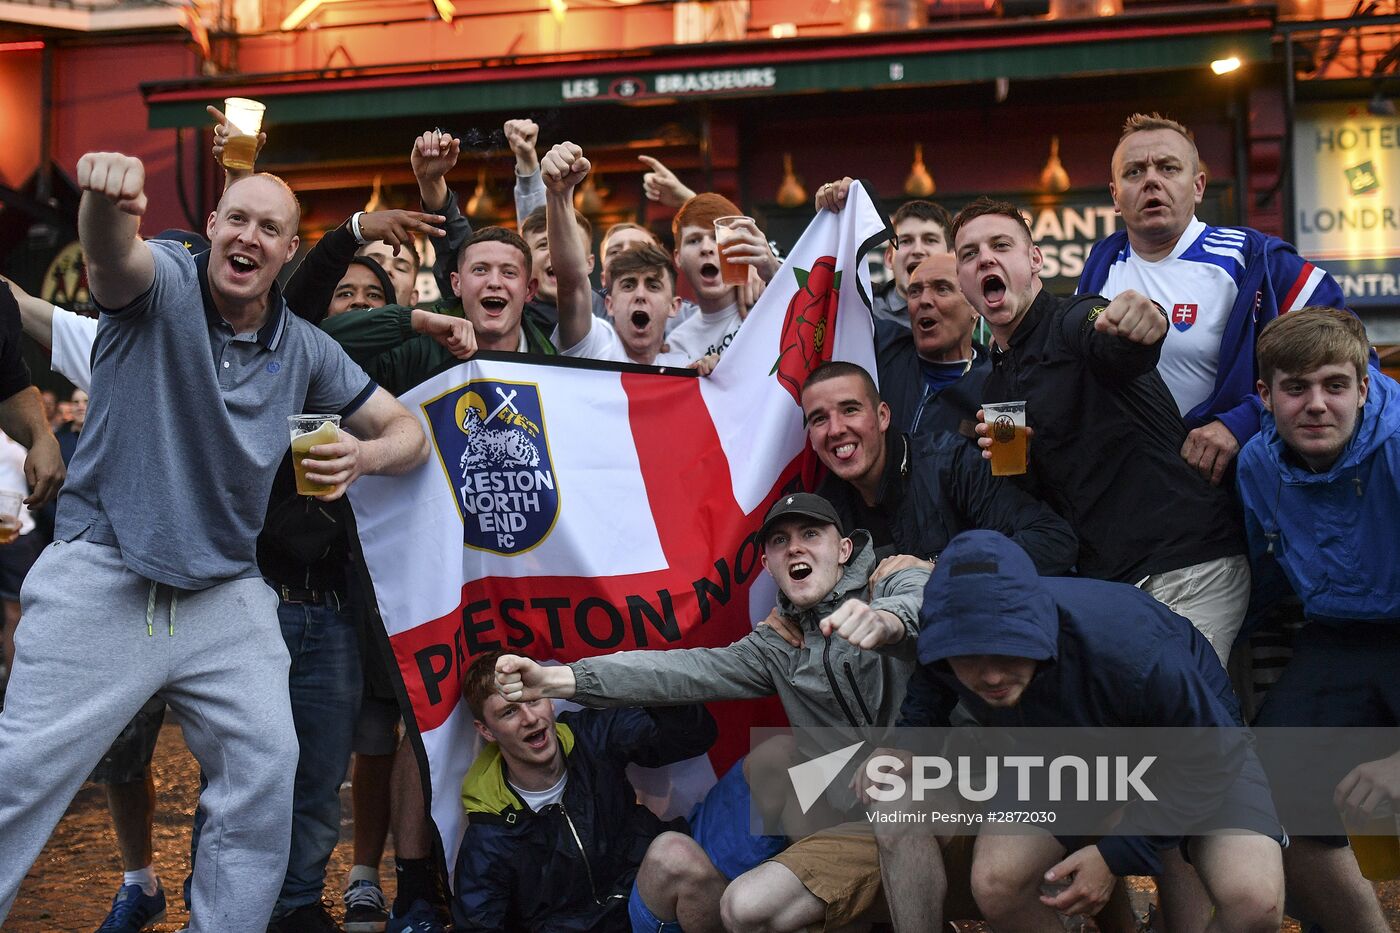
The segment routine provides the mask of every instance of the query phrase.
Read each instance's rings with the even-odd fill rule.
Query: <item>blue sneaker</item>
[[[146,895],[139,884],[126,884],[121,887],[113,900],[111,912],[95,933],[140,933],[166,917],[166,898],[162,887],[158,885],[155,895]]]
[[[385,933],[446,933],[447,928],[429,903],[421,899],[413,902],[408,912],[401,917],[391,917],[386,924]]]

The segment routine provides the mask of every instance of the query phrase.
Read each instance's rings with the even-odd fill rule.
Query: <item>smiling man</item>
[[[889,407],[881,401],[869,374],[856,364],[834,360],[817,367],[802,385],[801,400],[809,443],[829,473],[817,491],[833,503],[844,527],[868,529],[878,556],[889,561],[879,572],[917,560],[931,565],[950,540],[965,529],[986,528],[1005,533],[1031,554],[1041,573],[1066,574],[1074,563],[1077,549],[1074,535],[1067,523],[1044,504],[1015,486],[992,478],[971,440],[945,432],[915,439],[892,428]]]
[[[1156,365],[1168,323],[1159,306],[1130,290],[1109,301],[1093,295],[1062,301],[1041,288],[1042,258],[1023,215],[1012,205],[983,198],[966,207],[953,222],[960,287],[990,326],[994,337],[993,368],[985,384],[984,401],[1025,401],[1027,422],[1032,429],[1029,473],[1015,480],[1069,521],[1079,539],[1078,573],[1090,577],[1139,585],[1202,630],[1224,662],[1242,622],[1249,595],[1249,570],[1243,539],[1226,490],[1212,485],[1178,456],[1186,432]],[[989,447],[985,424],[978,424],[979,443]]]
[[[352,258],[344,276],[336,287],[326,311],[326,317],[333,317],[351,311],[382,307],[389,303],[387,298],[394,294],[393,285],[386,272],[377,261],[366,256],[357,256]]]
[[[1332,276],[1298,256],[1291,244],[1250,228],[1209,226],[1195,216],[1206,189],[1206,177],[1192,133],[1182,124],[1155,114],[1134,114],[1127,119],[1111,161],[1110,193],[1125,228],[1096,243],[1086,262],[1077,291],[1112,298],[1129,289],[1145,294],[1169,311],[1171,321],[1158,366],[1189,431],[1180,455],[1212,483],[1221,483],[1241,446],[1258,431],[1261,406],[1255,390],[1255,342],[1260,328],[1281,314],[1310,305],[1345,306],[1342,291]]]
[[[78,162],[79,226],[95,302],[103,309],[93,356],[91,424],[80,438],[57,517],[54,544],[43,553],[26,584],[26,616],[0,731],[0,783],[16,802],[0,816],[0,922],[8,911],[24,875],[83,780],[126,722],[155,693],[180,714],[187,741],[209,780],[200,808],[207,818],[192,881],[192,931],[265,931],[287,867],[298,744],[288,693],[289,658],[276,614],[277,596],[260,578],[255,548],[275,472],[287,449],[286,416],[304,411],[340,412],[345,429],[337,442],[313,447],[308,476],[336,500],[360,474],[402,472],[426,461],[429,446],[415,418],[369,378],[324,334],[288,312],[275,280],[296,251],[299,208],[291,190],[276,176],[257,175],[231,183],[206,224],[211,250],[194,258],[178,243],[140,240],[135,231],[146,206],[144,165],[137,159],[114,153],[89,153]],[[82,645],[82,663],[74,664],[74,644]]]
[[[866,531],[842,536],[832,504],[818,496],[800,493],[781,497],[769,511],[759,531],[763,564],[778,585],[778,610],[802,631],[802,647],[791,645],[774,628],[761,624],[745,637],[725,647],[622,652],[546,668],[528,659],[508,656],[497,664],[498,683],[506,699],[520,701],[542,696],[566,699],[593,706],[674,704],[778,696],[793,727],[879,728],[893,724],[911,671],[920,591],[929,571],[908,566],[871,583],[876,558]],[[796,931],[824,923],[831,929],[885,913],[875,837],[836,830],[809,835],[774,858],[738,875],[726,891],[722,908],[729,931]]]
[[[607,255],[607,307],[612,322],[596,317],[592,312],[593,291],[588,280],[589,263],[573,222],[573,192],[592,169],[580,146],[567,142],[555,145],[542,161],[542,177],[547,190],[548,247],[557,277],[559,324],[551,339],[565,356],[662,366],[683,366],[692,362],[676,352],[661,353],[667,322],[676,314],[680,303],[675,294],[675,272],[668,257],[648,241]]]
[[[902,716],[902,725],[946,727],[957,703],[980,725],[1019,727],[1242,727],[1230,686],[1208,642],[1174,613],[1132,587],[1092,580],[1038,576],[1027,555],[1003,535],[974,530],[951,541],[926,588],[918,650],[920,666]],[[1162,806],[1182,832],[1175,836],[1131,835],[1136,823],[1132,804],[1122,810],[1122,823],[1098,840],[1028,831],[1015,834],[981,833],[975,841],[972,870],[972,893],[993,930],[1046,933],[1063,929],[1057,914],[1096,914],[1107,904],[1117,876],[1168,873],[1167,884],[1180,883],[1171,871],[1179,848],[1204,879],[1216,910],[1210,929],[1238,933],[1279,930],[1283,907],[1282,835],[1259,762],[1247,759],[1232,769],[1205,753],[1194,761],[1163,760],[1161,769],[1192,776],[1192,794],[1163,798]],[[1066,889],[1052,896],[1041,894],[1045,881],[1068,881]],[[1226,830],[1218,835],[1196,835],[1207,830]]]
[[[1308,622],[1295,637],[1293,658],[1267,696],[1254,724],[1261,726],[1400,726],[1400,691],[1394,674],[1400,669],[1400,573],[1392,546],[1392,518],[1400,512],[1400,478],[1394,471],[1400,449],[1400,391],[1393,380],[1366,364],[1370,348],[1362,322],[1347,312],[1319,307],[1295,311],[1266,325],[1258,339],[1259,392],[1266,410],[1260,433],[1246,444],[1239,458],[1238,480],[1260,608],[1292,593],[1300,599]],[[1387,927],[1374,892],[1360,874],[1339,828],[1337,837],[1297,838],[1284,855],[1290,891],[1304,914],[1327,929],[1381,931]],[[1337,785],[1353,762],[1317,762]]]

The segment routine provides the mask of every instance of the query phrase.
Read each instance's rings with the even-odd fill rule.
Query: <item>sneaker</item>
[[[385,933],[446,933],[447,928],[431,905],[426,900],[418,900],[413,902],[408,912],[401,917],[391,917],[385,926]]]
[[[113,900],[111,910],[96,933],[140,933],[166,917],[166,899],[163,889],[158,883],[155,895],[146,895],[140,884],[126,884],[121,887]]]
[[[296,908],[274,921],[270,929],[275,929],[277,933],[340,933],[341,929],[330,914],[325,904],[319,901]]]
[[[389,915],[387,901],[381,887],[372,880],[362,879],[351,883],[344,893],[343,900],[346,909],[344,926],[346,933],[384,933]]]

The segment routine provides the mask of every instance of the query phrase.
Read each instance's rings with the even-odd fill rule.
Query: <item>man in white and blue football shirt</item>
[[[1123,134],[1112,158],[1110,192],[1126,227],[1094,245],[1076,291],[1111,298],[1131,288],[1153,299],[1168,312],[1170,324],[1158,368],[1177,404],[1189,432],[1181,456],[1214,483],[1219,485],[1242,445],[1258,432],[1261,404],[1257,396],[1254,348],[1258,330],[1281,314],[1310,305],[1345,306],[1341,289],[1329,274],[1298,256],[1291,244],[1248,227],[1212,227],[1195,218],[1195,207],[1202,202],[1206,180],[1192,134],[1180,123],[1155,115],[1134,114],[1124,123]]]

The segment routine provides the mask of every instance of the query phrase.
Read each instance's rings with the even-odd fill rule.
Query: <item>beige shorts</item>
[[[856,923],[888,922],[890,918],[882,889],[878,847],[870,824],[853,822],[816,833],[797,842],[771,860],[789,869],[811,893],[826,904],[825,929],[834,930]],[[944,908],[945,919],[982,919],[971,894],[970,873],[975,836],[956,836],[942,850],[948,885]]]

